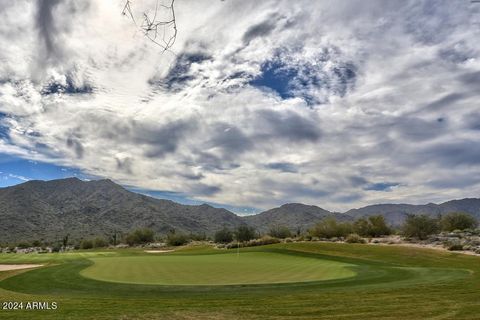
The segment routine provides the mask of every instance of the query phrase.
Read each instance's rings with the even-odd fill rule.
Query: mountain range
[[[341,220],[353,220],[360,217],[382,214],[391,225],[399,226],[408,214],[419,214],[436,215],[456,211],[467,212],[480,219],[480,199],[474,198],[450,201],[440,204],[413,205],[405,204],[378,204],[350,210],[344,213],[334,213],[316,206],[294,203],[287,204],[250,216],[239,216],[225,209],[213,207],[207,204],[197,205],[182,205],[169,200],[158,199],[129,191],[110,180],[83,181],[75,178],[46,181],[30,181],[17,185],[0,189],[0,243],[34,240],[52,241],[61,239],[68,234],[72,240],[100,236],[106,237],[114,233],[126,233],[136,228],[145,227],[150,228],[159,234],[165,234],[173,230],[186,233],[203,233],[210,235],[223,227],[234,228],[242,224],[248,224],[265,233],[273,224],[287,226],[293,231],[305,231],[324,217],[334,217]]]

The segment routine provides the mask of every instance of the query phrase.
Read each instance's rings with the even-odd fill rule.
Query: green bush
[[[460,251],[464,249],[464,246],[462,244],[458,243],[449,243],[451,244],[447,244],[446,247],[449,251]]]
[[[102,238],[98,237],[96,238],[92,241],[93,243],[93,247],[98,248],[106,247],[108,244],[106,240]]]
[[[217,243],[229,243],[233,241],[233,232],[227,228],[223,228],[215,233],[214,240]]]
[[[238,227],[235,233],[235,237],[237,241],[242,242],[248,241],[255,238],[256,237],[255,230],[254,228],[246,225],[242,225]]]
[[[310,235],[314,237],[325,238],[341,237],[345,237],[350,234],[353,230],[352,224],[348,222],[339,222],[334,218],[328,217],[330,218],[325,218],[318,223],[309,231]]]
[[[143,228],[141,229],[137,229],[131,233],[127,235],[125,241],[130,245],[144,244],[154,242],[154,232],[151,230],[147,228]]]
[[[192,233],[189,235],[189,239],[195,241],[206,241],[207,239],[207,237],[205,233]]]
[[[285,226],[272,226],[270,229],[268,234],[272,237],[280,239],[290,238],[292,235],[292,234],[289,228]]]
[[[429,235],[433,234],[438,233],[439,229],[439,224],[437,219],[430,217],[426,215],[408,215],[402,227],[402,232],[405,237],[417,238],[421,240],[427,239]]]
[[[35,247],[41,247],[42,244],[41,241],[37,240],[35,240],[32,242],[32,246]]]
[[[80,248],[83,249],[92,249],[94,247],[93,242],[92,240],[86,239],[84,240],[82,240],[80,244]]]
[[[353,233],[354,234],[349,234],[346,238],[345,242],[348,243],[366,243],[365,239],[360,236],[360,235]]]
[[[477,220],[471,215],[467,213],[459,212],[453,212],[445,215],[441,217],[440,223],[442,231],[449,231],[470,229],[474,229],[478,224]]]
[[[17,244],[17,247],[21,249],[25,249],[30,247],[31,245],[27,242],[21,242]]]
[[[392,233],[391,229],[387,225],[385,219],[382,215],[374,215],[367,218],[360,218],[354,222],[353,228],[356,233],[362,236],[367,237],[377,237],[385,235],[388,235]]]
[[[370,233],[371,227],[369,222],[367,218],[362,217],[362,218],[357,219],[353,224],[353,228],[355,232],[359,235],[368,237]]]
[[[179,246],[187,244],[190,240],[188,236],[184,234],[180,233],[170,233],[167,237],[167,244],[171,246]]]

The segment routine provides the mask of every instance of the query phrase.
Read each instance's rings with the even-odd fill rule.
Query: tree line
[[[407,238],[426,239],[431,235],[444,231],[450,232],[457,230],[475,229],[478,225],[478,221],[471,214],[459,212],[454,212],[434,217],[422,214],[416,215],[408,215],[402,225],[396,228],[389,226],[383,215],[375,215],[359,218],[354,221],[340,221],[333,217],[328,217],[321,220],[310,229],[303,233],[298,230],[294,233],[285,225],[272,225],[266,233],[258,232],[254,227],[247,225],[241,225],[235,228],[222,227],[210,238],[204,233],[197,234],[191,233],[189,234],[172,230],[165,236],[157,237],[154,231],[148,228],[142,228],[136,229],[124,235],[117,231],[113,231],[104,237],[96,237],[88,239],[82,239],[73,245],[75,249],[82,249],[103,248],[111,245],[115,246],[121,243],[131,246],[145,245],[156,242],[164,242],[170,246],[181,246],[193,241],[212,241],[216,243],[225,245],[229,244],[243,246],[268,244],[277,242],[282,239],[311,240],[315,238],[320,239],[329,239],[338,238],[350,242],[365,242],[364,238],[372,238],[398,234]],[[73,246],[68,234],[53,244],[53,251],[59,251],[68,246]],[[17,248],[38,247],[45,246],[40,241],[36,240],[31,242],[21,242],[17,244]]]
[[[427,239],[431,235],[444,231],[449,232],[457,230],[475,229],[478,225],[478,221],[471,215],[467,213],[457,212],[453,212],[443,215],[433,217],[423,214],[415,215],[411,214],[407,216],[403,224],[399,228],[394,228],[387,225],[385,218],[381,215],[374,215],[357,219],[353,222],[345,221],[339,221],[334,218],[329,217],[322,220],[313,227],[309,232],[309,236],[328,239],[335,238],[345,238],[351,235],[357,235],[363,237],[371,238],[390,235],[391,234],[398,234],[408,238],[415,238],[421,240]]]

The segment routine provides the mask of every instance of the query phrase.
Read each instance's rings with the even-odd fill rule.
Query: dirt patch
[[[478,254],[472,251],[464,250],[456,250],[452,251],[447,249],[442,246],[435,245],[431,244],[422,244],[412,243],[400,242],[397,242],[393,243],[367,243],[371,245],[393,246],[398,246],[411,247],[418,248],[431,249],[445,252],[456,253],[465,254],[467,255],[480,256],[480,254]]]
[[[17,270],[24,269],[35,268],[43,266],[42,264],[0,264],[0,271],[4,271]]]
[[[145,250],[146,253],[163,253],[172,252],[175,250]]]

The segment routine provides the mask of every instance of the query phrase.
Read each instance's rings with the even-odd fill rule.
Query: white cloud
[[[478,36],[479,6],[462,2],[418,2],[350,1],[346,3],[306,1],[228,1],[205,4],[197,1],[177,1],[178,39],[173,49],[176,54],[166,53],[142,36],[130,20],[120,15],[123,3],[97,0],[79,4],[73,1],[60,1],[42,8],[54,18],[46,25],[33,2],[19,1],[1,8],[0,39],[0,102],[0,125],[9,128],[9,138],[0,140],[0,151],[39,161],[46,161],[79,168],[90,174],[108,177],[131,186],[187,193],[199,199],[241,206],[268,207],[286,202],[305,202],[336,210],[377,202],[425,202],[477,195],[480,190],[480,155],[473,149],[480,139],[479,126],[471,123],[477,107],[480,73]],[[290,82],[290,96],[283,99],[274,89],[268,90],[248,84],[262,76],[265,66],[279,58]],[[136,10],[153,6],[156,1],[136,1]],[[344,85],[346,65],[352,68],[354,76]],[[281,68],[271,70],[278,81]]]

